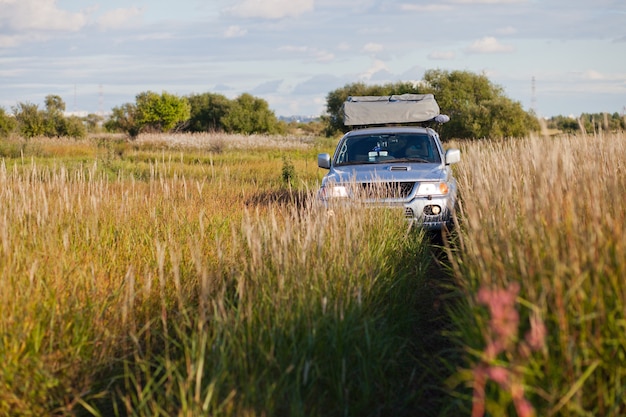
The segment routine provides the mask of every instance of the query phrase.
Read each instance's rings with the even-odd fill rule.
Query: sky
[[[465,71],[486,75],[493,83],[503,88],[504,95],[542,116],[626,112],[626,0],[203,0],[0,0],[0,106],[9,112],[19,103],[33,103],[43,108],[46,95],[60,95],[70,112],[108,113],[115,107],[134,102],[137,94],[148,91],[181,95],[216,93],[233,99],[245,92],[266,100],[277,116],[316,116],[324,113],[327,93],[355,82],[379,85],[398,82],[420,82],[426,70]]]

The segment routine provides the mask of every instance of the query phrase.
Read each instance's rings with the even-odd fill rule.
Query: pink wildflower
[[[511,385],[511,393],[513,401],[518,417],[534,417],[535,413],[534,409],[528,400],[524,396],[524,389],[522,385],[518,383]]]
[[[531,350],[539,350],[544,344],[546,333],[545,325],[537,315],[533,316],[530,323],[531,329],[525,336],[525,343],[521,343],[516,347],[518,339],[519,315],[516,308],[516,298],[520,288],[518,283],[512,283],[505,289],[494,289],[482,288],[478,291],[477,300],[488,308],[490,313],[489,325],[485,332],[486,348],[481,363],[476,365],[474,369],[474,376],[472,417],[479,417],[485,414],[485,387],[489,378],[498,384],[501,389],[510,392],[518,417],[535,417],[535,411],[531,404],[524,396],[524,389],[520,375],[507,367],[491,365],[500,353],[505,352],[512,354],[517,353],[518,358],[529,357]]]
[[[488,346],[486,350],[487,356],[492,359],[503,351],[509,349],[516,339],[518,330],[519,320],[519,315],[515,307],[515,302],[519,288],[519,284],[515,283],[511,283],[507,289],[497,289],[491,290],[483,287],[479,290],[477,298],[480,303],[486,305],[489,309],[491,318],[489,324],[489,330],[495,337],[488,341]]]
[[[523,398],[516,399],[514,402],[515,407],[518,417],[535,417],[535,410],[527,399]]]
[[[511,372],[507,369],[503,367],[499,366],[492,366],[487,369],[487,374],[489,378],[499,384],[502,389],[508,389],[510,381],[510,376]]]
[[[480,417],[484,416],[485,410],[485,387],[487,380],[486,370],[484,366],[478,365],[474,370],[473,398],[472,411],[471,417]]]

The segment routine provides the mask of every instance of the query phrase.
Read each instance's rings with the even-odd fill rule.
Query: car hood
[[[404,182],[439,181],[445,181],[447,177],[447,172],[444,165],[432,163],[396,163],[390,164],[369,164],[349,165],[337,167],[333,167],[325,178],[325,182],[343,183],[354,182],[387,182],[391,181]]]

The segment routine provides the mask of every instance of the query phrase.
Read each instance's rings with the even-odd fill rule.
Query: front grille
[[[361,197],[371,199],[392,199],[405,198],[409,196],[414,188],[415,182],[389,182],[385,183],[360,183],[360,189]]]

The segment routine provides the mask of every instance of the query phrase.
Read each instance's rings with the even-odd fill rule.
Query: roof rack
[[[403,94],[401,95],[379,96],[349,96],[342,106],[344,125],[349,126],[359,126],[415,123],[432,121],[442,123],[449,121],[449,116],[441,115],[439,107],[432,94]]]

